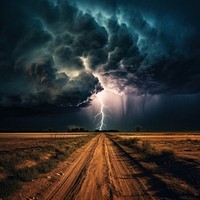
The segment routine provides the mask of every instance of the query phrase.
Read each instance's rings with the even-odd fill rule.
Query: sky
[[[0,130],[18,130],[23,129],[42,130],[50,127],[56,130],[63,130],[72,125],[83,127],[89,130],[117,129],[123,131],[129,131],[134,130],[135,126],[140,125],[145,130],[175,131],[186,130],[196,131],[200,130],[200,23],[200,0],[170,0],[166,1],[158,0],[83,0],[1,0],[0,7]]]

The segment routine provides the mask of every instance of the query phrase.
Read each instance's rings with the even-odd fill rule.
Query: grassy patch
[[[130,147],[130,148],[137,144],[138,144],[139,139],[137,138],[133,138],[129,139],[118,139],[118,143],[124,146]]]
[[[5,197],[9,196],[12,192],[17,191],[20,187],[20,182],[17,180],[13,178],[7,178],[7,179],[0,181],[0,197]]]

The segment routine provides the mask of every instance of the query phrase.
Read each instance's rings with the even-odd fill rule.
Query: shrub
[[[58,163],[58,160],[54,159],[50,159],[52,160],[49,160],[45,162],[40,163],[37,167],[37,171],[40,173],[45,173],[49,172],[58,165],[59,161]]]
[[[173,165],[175,157],[175,153],[171,150],[169,149],[165,149],[167,150],[162,150],[161,152],[157,152],[153,157],[152,155],[152,160],[159,165],[165,166],[169,166],[168,167]]]
[[[129,147],[133,147],[132,146],[137,144],[139,140],[138,138],[133,138],[129,139],[120,139],[119,142],[121,145]]]
[[[15,175],[19,180],[26,182],[28,182],[32,180],[37,176],[38,172],[35,167],[31,167],[33,168],[26,168],[18,170],[16,170]]]
[[[142,147],[142,152],[143,150],[146,154],[150,154],[149,155],[154,153],[154,149],[150,143],[149,141],[143,141],[142,145],[141,149]]]
[[[0,183],[0,198],[2,197],[6,197],[12,193],[17,191],[20,187],[20,185],[19,181],[16,180],[11,178],[7,178],[9,179],[2,180]]]
[[[166,149],[161,151],[161,156],[167,158],[174,158],[175,156],[175,155],[174,151],[169,149]]]
[[[142,127],[138,125],[135,127],[135,132],[141,132],[142,131]]]

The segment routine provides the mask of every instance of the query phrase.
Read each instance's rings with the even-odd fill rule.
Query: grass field
[[[178,199],[195,199],[200,197],[200,135],[197,133],[177,133],[179,134],[169,133],[166,134],[162,133],[153,133],[126,134],[121,133],[117,135],[112,134],[115,141],[117,142],[124,148],[138,161],[140,165],[159,180],[162,187],[160,187],[159,192],[165,196],[164,194],[167,188],[171,193],[173,198]]]
[[[90,136],[86,133],[81,134],[77,133],[64,134],[62,133],[58,134],[50,133],[52,134],[28,133],[18,134],[14,133],[6,134],[0,134],[0,197],[6,197],[20,189],[22,184],[26,182],[29,182],[40,177],[41,174],[47,173],[58,166],[58,164],[64,160],[72,154],[75,150],[83,145],[87,142],[92,138],[92,133]]]
[[[33,194],[37,195],[37,189],[40,188],[40,195],[49,187],[47,184],[54,184],[54,178],[63,174],[59,173],[68,170],[68,167],[73,171],[76,166],[72,161],[68,162],[72,153],[78,149],[78,153],[74,157],[74,162],[82,159],[81,152],[86,159],[80,167],[80,174],[71,173],[74,179],[80,176],[84,178],[87,173],[88,185],[93,180],[94,183],[100,179],[107,181],[111,178],[108,173],[115,174],[118,169],[121,177],[114,176],[116,180],[112,179],[110,184],[115,182],[117,187],[119,181],[126,185],[121,188],[119,186],[119,191],[129,191],[128,185],[128,181],[135,181],[139,178],[145,186],[149,194],[157,199],[162,199],[171,200],[169,199],[195,200],[200,199],[200,133],[127,133],[119,132],[115,133],[103,134],[98,135],[94,133],[71,133],[0,133],[0,199],[25,199],[18,195]],[[130,179],[121,179],[122,176],[131,176],[122,171],[125,170],[128,174],[131,166],[135,175]],[[77,182],[77,186],[72,186],[77,188],[88,187],[93,190],[92,184],[88,186],[85,182]],[[82,147],[87,143],[90,144],[90,148],[83,151]],[[101,169],[96,175],[96,177],[92,174],[94,169],[100,168]],[[110,188],[111,194],[115,194],[113,188]],[[105,184],[105,182],[96,184],[99,186]],[[58,166],[63,163],[62,170]],[[137,188],[141,185],[136,182]],[[81,169],[85,169],[83,175]],[[123,168],[129,165],[128,169]],[[114,155],[119,155],[119,159]],[[67,168],[66,163],[70,163]],[[95,137],[95,140],[90,140]],[[124,149],[121,152],[120,148]],[[36,198],[41,200],[41,197]]]

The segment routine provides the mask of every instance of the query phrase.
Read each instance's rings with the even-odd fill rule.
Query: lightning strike
[[[100,103],[100,110],[98,114],[94,116],[95,120],[96,121],[98,117],[100,117],[100,121],[97,125],[96,129],[101,131],[102,130],[104,129],[102,128],[106,128],[106,122],[105,124],[106,117],[110,117],[109,118],[111,117],[105,113],[105,109],[107,109],[109,112],[110,110],[109,106],[106,106],[103,102],[102,98],[101,93],[97,95],[96,95]]]
[[[76,105],[76,107],[78,107],[89,102],[90,100],[90,98],[85,99],[87,100],[81,102]]]
[[[97,123],[96,129],[102,131],[105,127],[106,129],[106,122],[105,124],[106,118],[111,118],[110,116],[106,114],[106,110],[107,111],[111,112],[110,107],[105,105],[103,101],[103,98],[104,94],[105,93],[101,92],[95,95],[97,98],[100,104],[100,109],[99,113],[98,113],[93,117],[95,120],[96,122],[99,118],[100,120],[98,124]],[[90,72],[96,77],[97,77],[99,81],[103,87],[104,88],[104,92],[107,91],[114,93],[116,92],[110,89],[109,89],[105,86],[104,85],[100,74],[96,72],[96,73],[92,71],[89,65],[89,62],[87,57],[80,57],[81,61],[82,60],[86,70]],[[78,106],[79,106],[84,103],[86,103],[89,101],[87,100],[84,102],[82,102],[77,105]],[[117,95],[119,95],[118,92]]]

